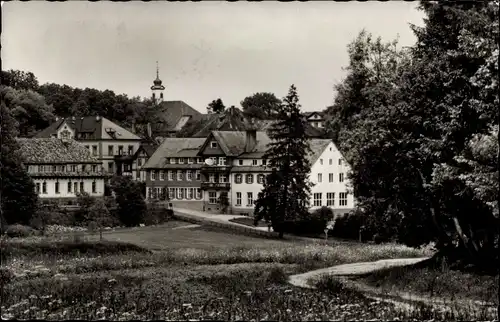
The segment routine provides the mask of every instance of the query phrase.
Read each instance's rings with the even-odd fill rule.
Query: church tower
[[[166,88],[162,85],[162,81],[159,79],[159,75],[158,60],[157,63],[156,78],[153,82],[153,86],[151,86],[152,93],[152,97],[153,101],[157,104],[159,104],[164,101],[163,100],[163,92]]]

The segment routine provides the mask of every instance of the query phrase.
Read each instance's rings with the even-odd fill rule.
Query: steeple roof
[[[154,85],[151,88],[151,90],[164,90],[165,88],[162,84],[162,82],[160,78],[159,77],[159,72],[158,61],[155,63],[157,63],[156,74],[156,78],[153,82]]]

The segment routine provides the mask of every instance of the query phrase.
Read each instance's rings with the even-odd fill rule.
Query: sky
[[[416,9],[417,3],[404,1],[332,2],[199,2],[89,2],[85,1],[51,2],[40,1],[20,2],[6,2],[2,6],[2,70],[15,69],[34,72],[40,83],[52,82],[83,88],[111,89],[118,94],[124,93],[130,96],[151,97],[150,87],[156,75],[156,60],[159,64],[160,77],[166,89],[164,93],[165,100],[181,100],[203,113],[209,102],[220,97],[227,106],[239,106],[244,98],[258,92],[272,92],[280,99],[286,95],[291,84],[296,84],[303,111],[322,110],[333,103],[334,95],[333,87],[345,77],[344,67],[348,64],[347,45],[352,42],[363,28],[386,41],[391,41],[398,37],[401,46],[412,46],[416,40],[408,24],[422,25],[424,14]]]

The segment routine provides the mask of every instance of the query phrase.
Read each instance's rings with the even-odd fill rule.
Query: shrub
[[[371,231],[364,225],[364,217],[362,213],[358,211],[342,216],[337,218],[335,222],[331,236],[342,238],[355,240],[359,240],[360,229],[361,231],[361,236],[364,241],[373,239],[373,235]]]
[[[40,220],[43,226],[52,225],[71,226],[75,226],[75,216],[73,211],[55,210],[41,209],[43,210],[38,211],[35,217]]]
[[[5,234],[9,237],[28,237],[34,235],[34,231],[31,227],[18,224],[14,224],[16,225],[11,225],[6,228]]]
[[[312,235],[324,233],[324,229],[325,229],[328,222],[333,216],[333,212],[330,208],[326,207],[322,207],[309,214],[295,221],[289,221],[284,223],[284,231],[290,233],[298,235]]]

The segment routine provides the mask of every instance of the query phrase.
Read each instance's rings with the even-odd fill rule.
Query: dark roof
[[[248,129],[251,125],[245,118],[242,112],[238,109],[234,107],[229,107],[224,113],[218,114],[209,114],[203,115],[203,124],[193,136],[194,137],[202,137],[206,138],[212,131],[244,131]]]
[[[304,112],[303,115],[307,117],[305,118],[308,118],[315,114],[318,114],[319,116],[324,117],[324,112],[322,111],[314,111],[310,112]]]
[[[25,163],[36,164],[78,163],[102,163],[91,155],[90,151],[77,141],[71,140],[65,143],[61,139],[53,138],[33,138],[29,139],[25,138],[19,138],[20,152]]]
[[[65,123],[74,131],[76,135],[75,139],[79,140],[79,134],[84,133],[89,134],[89,138],[94,140],[105,139],[130,140],[138,140],[142,139],[132,132],[105,118],[97,116],[87,116],[85,117],[68,117],[59,119],[48,127],[37,134],[34,138],[50,138],[54,134],[56,134],[58,129]],[[115,132],[115,136],[109,134],[114,132],[108,132],[108,128]]]
[[[154,136],[161,135],[159,136],[165,135],[169,132],[174,132],[178,131],[184,127],[187,122],[191,120],[197,120],[201,119],[202,115],[201,113],[182,101],[165,101],[161,102],[154,113],[155,119],[158,120],[154,123],[152,123],[152,131]],[[177,123],[183,119],[183,115],[190,118],[184,123],[185,120],[182,120],[183,125]]]
[[[165,160],[166,158],[175,157],[185,157],[186,152],[191,152],[194,154],[191,156],[196,156],[199,149],[206,140],[203,138],[166,138],[162,143],[156,150],[147,162],[143,168],[163,168],[166,163]],[[179,156],[180,153],[183,156]]]

